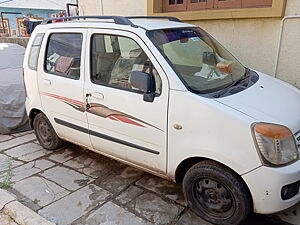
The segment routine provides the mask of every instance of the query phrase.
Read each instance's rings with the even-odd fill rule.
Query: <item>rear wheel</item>
[[[42,147],[49,150],[55,150],[61,147],[65,142],[57,136],[57,135],[50,122],[46,116],[42,113],[39,113],[39,114],[35,116],[33,123],[34,130],[36,135],[37,139]]]
[[[250,194],[246,186],[239,176],[226,167],[215,162],[211,161],[203,161],[190,168],[186,174],[183,181],[183,191],[190,207],[197,215],[211,223],[215,224],[232,225],[241,223],[250,213],[252,204]]]

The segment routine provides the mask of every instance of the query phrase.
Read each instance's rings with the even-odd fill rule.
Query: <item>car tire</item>
[[[58,137],[55,131],[47,117],[42,113],[40,113],[34,117],[33,126],[37,139],[42,147],[49,150],[55,150],[61,147],[65,144],[65,141],[64,141]]]
[[[198,216],[211,223],[219,225],[232,225],[239,224],[248,217],[249,214],[252,209],[252,201],[250,193],[247,187],[239,176],[225,166],[210,160],[206,160],[196,164],[188,170],[183,179],[183,191],[189,206]]]

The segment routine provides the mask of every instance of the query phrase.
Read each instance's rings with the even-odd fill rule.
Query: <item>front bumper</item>
[[[262,214],[270,214],[278,212],[286,209],[294,205],[300,201],[300,192],[298,189],[298,193],[290,199],[284,200],[283,201],[281,193],[283,186],[294,183],[300,180],[300,159],[298,161],[288,166],[280,168],[272,168],[263,166],[256,169],[242,176],[242,177],[248,186],[252,195],[254,208],[254,212]]]

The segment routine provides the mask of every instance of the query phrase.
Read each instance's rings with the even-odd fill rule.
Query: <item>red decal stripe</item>
[[[122,122],[138,126],[143,127],[144,127],[144,126],[126,117],[119,115],[113,115],[113,117],[114,117],[121,121]]]
[[[62,100],[72,103],[77,105],[84,106],[84,103],[76,100],[64,97],[61,96],[48,93],[41,93],[41,94],[51,97]]]
[[[115,121],[119,121],[117,119],[112,116],[109,116],[108,118]]]

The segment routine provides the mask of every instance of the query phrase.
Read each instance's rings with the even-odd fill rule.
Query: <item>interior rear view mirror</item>
[[[203,64],[206,64],[212,66],[216,66],[217,64],[217,60],[216,55],[212,52],[203,52]]]

